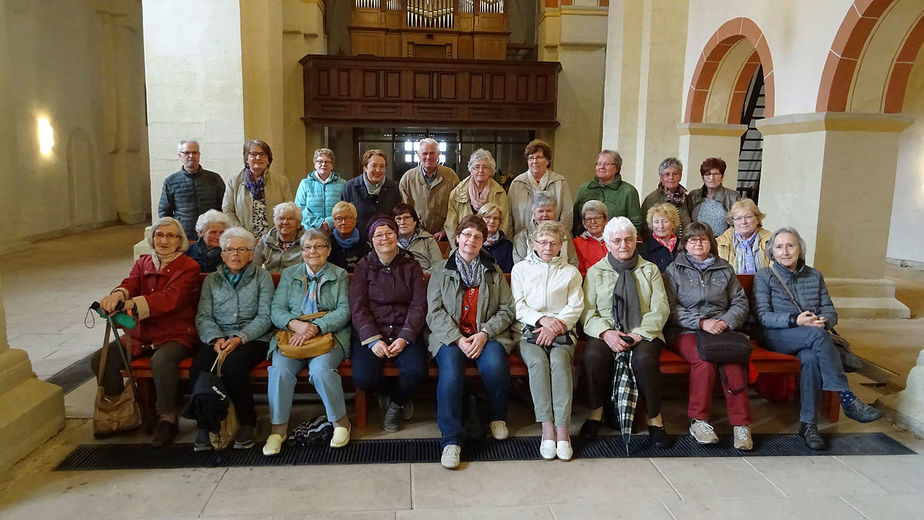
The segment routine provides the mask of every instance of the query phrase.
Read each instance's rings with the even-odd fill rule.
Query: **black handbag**
[[[753,347],[748,337],[741,333],[729,329],[717,335],[701,330],[696,330],[697,351],[701,360],[717,364],[748,364],[751,352]]]
[[[574,342],[569,331],[564,334],[556,336],[551,346],[569,346],[574,344]],[[531,327],[525,326],[522,332],[522,336],[528,343],[535,344],[538,336],[538,333]],[[536,327],[537,330],[540,327]]]

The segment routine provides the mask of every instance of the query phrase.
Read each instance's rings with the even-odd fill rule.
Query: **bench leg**
[[[794,401],[797,393],[797,384],[796,375],[792,374],[761,373],[753,386],[759,396],[770,402],[787,402]]]
[[[366,392],[356,387],[354,396],[355,416],[356,429],[363,430],[367,427],[367,405]]]
[[[839,397],[837,392],[829,391],[823,391],[820,414],[824,418],[829,422],[833,423],[837,423],[839,420],[841,406]]]

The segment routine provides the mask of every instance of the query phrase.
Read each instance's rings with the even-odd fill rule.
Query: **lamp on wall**
[[[54,130],[48,118],[43,116],[37,117],[37,123],[39,143],[40,153],[43,157],[51,157],[54,145]]]

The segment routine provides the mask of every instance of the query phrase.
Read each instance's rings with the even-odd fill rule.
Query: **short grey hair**
[[[223,213],[215,209],[211,209],[198,216],[195,227],[195,231],[200,235],[209,229],[212,225],[219,224],[223,225],[223,229],[227,229],[233,225],[230,219]]]
[[[488,163],[492,171],[492,175],[496,170],[496,164],[495,160],[492,155],[487,149],[479,148],[472,153],[469,159],[467,167],[470,173],[476,162],[482,160],[486,160]]]
[[[786,233],[787,234],[791,234],[796,240],[800,249],[799,254],[799,260],[805,262],[806,243],[797,230],[791,227],[785,227],[778,229],[772,233],[768,241],[765,251],[766,256],[771,260],[775,261],[773,254],[774,243],[778,235]]]
[[[434,139],[432,138],[424,138],[417,142],[418,146],[418,150],[424,146],[425,145],[432,145],[437,147],[438,150],[439,143]]]
[[[621,232],[628,232],[634,240],[637,240],[637,231],[634,224],[625,216],[619,216],[611,219],[606,225],[603,232],[603,237],[605,241],[609,242],[616,233]]]
[[[563,244],[568,237],[568,234],[563,224],[554,220],[544,221],[539,223],[533,235],[533,240],[535,240],[542,236],[555,236],[559,242]]]
[[[302,235],[300,239],[300,246],[304,247],[306,243],[312,240],[323,240],[329,248],[331,246],[330,237],[327,233],[323,232],[316,228],[308,228]]]
[[[150,227],[145,230],[145,240],[152,249],[155,247],[153,237],[159,227],[168,225],[172,225],[176,227],[181,241],[179,248],[179,251],[186,252],[189,246],[189,241],[181,224],[179,221],[172,217],[160,217],[152,223]]]
[[[658,170],[659,176],[663,174],[664,170],[670,167],[677,168],[679,173],[683,174],[683,166],[682,162],[678,159],[674,157],[665,158],[660,164]]]
[[[219,245],[222,250],[228,247],[229,243],[232,238],[238,238],[244,240],[247,248],[253,250],[257,242],[255,236],[249,231],[242,227],[232,227],[226,230],[221,236],[219,240]]]
[[[194,144],[198,147],[200,147],[200,145],[198,141],[193,139],[183,139],[185,140],[180,140],[177,146],[178,146],[178,151],[186,144]]]
[[[616,168],[617,172],[621,172],[621,168],[623,161],[621,156],[618,151],[607,149],[603,149],[598,153],[597,160],[601,156],[606,155],[610,156]]]
[[[582,219],[586,216],[586,214],[591,212],[596,213],[603,215],[604,219],[608,219],[608,211],[606,205],[602,202],[598,200],[589,200],[582,206],[580,215]]]
[[[301,221],[302,214],[301,209],[295,203],[290,201],[291,202],[283,202],[274,206],[273,211],[273,215],[274,221],[279,218],[287,212],[294,215],[297,221]]]
[[[556,207],[556,200],[553,194],[547,191],[537,191],[533,196],[531,207],[531,211],[534,213],[538,208],[548,206]]]
[[[323,155],[328,157],[332,163],[335,162],[335,156],[334,152],[330,149],[326,148],[320,148],[314,151],[313,160],[316,161],[319,157]]]

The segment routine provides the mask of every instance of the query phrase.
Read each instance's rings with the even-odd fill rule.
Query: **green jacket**
[[[641,212],[638,192],[634,186],[622,180],[618,173],[612,183],[602,185],[597,177],[579,186],[573,209],[574,221],[572,233],[575,238],[583,233],[584,229],[580,215],[584,204],[591,200],[598,200],[604,203],[607,209],[609,219],[619,216],[626,216],[640,233],[644,219]]]
[[[432,269],[427,291],[428,313],[426,321],[430,331],[428,350],[434,357],[441,346],[453,344],[463,335],[459,328],[464,290],[456,264],[456,252],[452,252],[448,259],[439,263]],[[483,281],[479,289],[476,319],[478,330],[486,333],[489,339],[497,340],[509,353],[514,342],[509,330],[515,319],[513,299],[510,287],[502,271],[490,254],[482,250],[479,259],[486,267]]]
[[[604,331],[617,328],[612,316],[612,295],[619,275],[610,265],[605,255],[602,259],[588,269],[584,282],[585,304],[582,319],[585,335],[598,339]],[[637,266],[633,273],[637,283],[642,317],[641,324],[631,331],[648,340],[657,339],[664,340],[663,328],[670,314],[670,308],[662,276],[657,266],[643,258],[639,258]]]
[[[318,290],[318,307],[320,311],[329,311],[326,315],[311,321],[320,328],[322,334],[332,332],[336,341],[344,351],[345,355],[349,357],[350,337],[351,332],[349,323],[350,311],[348,298],[349,276],[345,270],[329,262],[322,268],[322,276]],[[290,321],[303,315],[302,311],[304,299],[308,289],[306,267],[305,263],[301,262],[285,269],[282,273],[273,299],[271,317],[274,325],[281,329],[286,329]],[[274,336],[269,351],[268,360],[278,345]]]

